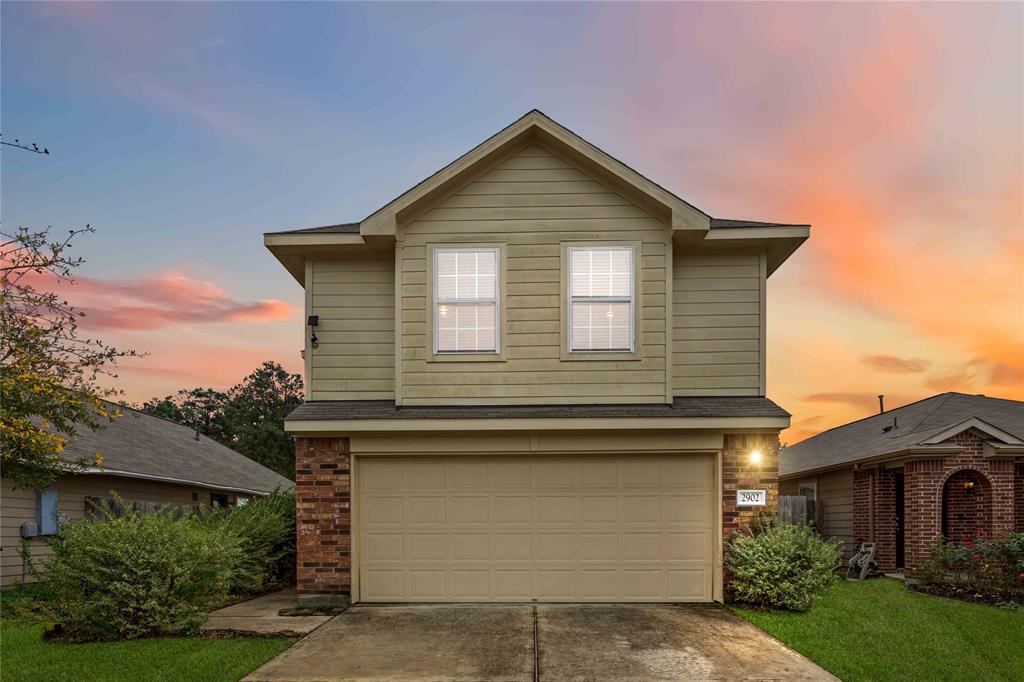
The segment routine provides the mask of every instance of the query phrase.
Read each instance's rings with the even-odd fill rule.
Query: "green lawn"
[[[190,682],[235,681],[289,647],[295,640],[279,638],[159,638],[107,643],[67,644],[42,642],[41,637],[45,624],[6,620],[0,621],[0,677],[4,680],[64,682],[82,681],[133,682],[140,680],[167,682],[175,681]]]
[[[47,608],[48,595],[42,585],[29,585],[0,591],[0,679],[24,682],[101,682],[133,682],[140,680],[159,682],[234,682],[289,647],[296,640],[285,638],[208,638],[204,637],[160,638],[104,643],[70,644],[43,642],[42,633],[49,625],[44,621],[53,615]]]
[[[877,579],[864,582],[841,582],[827,591],[808,613],[760,613],[734,607],[735,612],[847,682],[874,680],[965,680],[1024,680],[1024,608],[1013,611],[995,607],[966,603],[915,593],[894,579]]]

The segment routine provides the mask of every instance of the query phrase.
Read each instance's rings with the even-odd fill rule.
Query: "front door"
[[[900,472],[895,474],[895,497],[896,527],[895,550],[895,560],[897,568],[904,568],[905,564],[905,534],[904,511],[905,506],[904,502],[905,498],[904,493],[904,474]]]

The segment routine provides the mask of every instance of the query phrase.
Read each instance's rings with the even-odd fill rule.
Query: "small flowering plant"
[[[1003,537],[988,537],[982,534],[961,544],[948,543],[941,537],[931,547],[931,559],[920,570],[921,581],[927,585],[953,587],[966,590],[980,596],[997,597],[1024,603],[1024,533],[1016,533]]]

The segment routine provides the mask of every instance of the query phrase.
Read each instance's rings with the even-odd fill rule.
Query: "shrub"
[[[52,539],[53,554],[47,562],[46,580],[55,597],[55,609],[61,620],[61,636],[72,641],[125,639],[196,630],[209,609],[224,602],[233,583],[235,568],[244,562],[242,543],[225,529],[209,526],[192,517],[176,518],[170,510],[147,514],[130,511],[120,518],[109,513],[103,522],[75,521],[63,525],[60,534]]]
[[[825,541],[807,527],[780,523],[764,517],[756,526],[755,532],[736,535],[730,541],[726,558],[726,567],[731,574],[729,586],[735,600],[748,603],[761,608],[803,611],[810,607],[815,596],[836,579],[835,572],[841,557],[841,542],[835,539]]]
[[[1001,538],[980,538],[960,544],[947,544],[941,537],[931,546],[930,559],[918,570],[918,577],[923,585],[941,588],[948,587],[958,590],[963,590],[992,599],[1024,601],[1024,533],[1017,533]]]
[[[231,588],[232,592],[245,593],[259,590],[272,583],[293,582],[295,570],[295,496],[293,492],[275,492],[240,507],[208,510],[201,515],[199,523],[212,530],[226,533],[236,538],[242,549],[242,557],[234,567]]]

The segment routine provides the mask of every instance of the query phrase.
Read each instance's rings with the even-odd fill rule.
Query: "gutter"
[[[144,480],[149,480],[172,483],[190,485],[206,489],[230,491],[231,492],[251,494],[263,496],[268,495],[270,491],[251,489],[235,486],[217,484],[187,479],[115,470],[96,467],[87,467],[83,470],[68,472],[69,474],[104,475]]]

